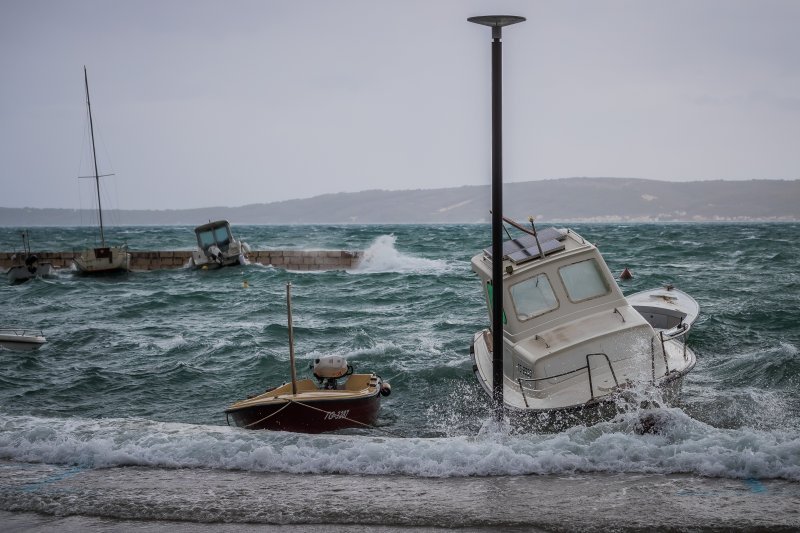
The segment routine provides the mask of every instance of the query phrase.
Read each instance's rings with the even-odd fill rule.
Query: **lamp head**
[[[492,27],[492,37],[496,39],[500,39],[502,27],[522,22],[526,20],[525,17],[508,15],[491,15],[487,16],[477,16],[468,18],[468,21],[478,24]]]

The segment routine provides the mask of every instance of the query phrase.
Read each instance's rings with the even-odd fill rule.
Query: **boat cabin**
[[[520,404],[528,405],[532,398],[547,393],[545,406],[573,405],[587,400],[573,401],[575,386],[584,394],[588,389],[592,398],[628,379],[633,379],[642,367],[650,371],[660,353],[660,346],[655,345],[653,328],[626,300],[597,248],[572,230],[550,228],[503,243],[503,302],[504,378],[519,386]],[[472,258],[472,267],[481,279],[490,320],[493,296],[491,248]],[[595,383],[587,387],[580,385],[569,387],[569,383],[586,380],[586,373],[578,371],[588,367]],[[490,375],[489,358],[477,357],[478,370],[485,376]],[[484,340],[479,351],[490,358],[491,343]],[[639,353],[647,354],[647,366],[637,363]]]
[[[233,238],[229,222],[226,220],[219,220],[202,225],[195,228],[198,246],[201,249],[206,253],[213,244],[222,251],[226,252]]]
[[[539,245],[531,234],[507,241],[503,245],[504,285],[503,305],[506,335],[512,339],[523,338],[540,331],[594,312],[599,309],[625,305],[626,301],[615,280],[596,247],[573,231],[550,228],[537,232]],[[483,284],[489,316],[491,321],[492,289],[492,253],[490,247],[472,259],[473,270],[479,275]]]

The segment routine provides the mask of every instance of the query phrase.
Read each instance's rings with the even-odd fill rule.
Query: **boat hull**
[[[518,432],[560,432],[577,425],[588,426],[611,420],[620,415],[634,411],[663,407],[667,405],[674,406],[679,400],[684,377],[689,371],[669,377],[656,384],[659,391],[658,402],[651,398],[646,399],[632,391],[622,388],[614,393],[584,404],[565,408],[547,409],[522,409],[506,404],[505,414],[512,427]]]
[[[342,387],[333,389],[320,388],[314,381],[307,379],[297,381],[296,392],[292,393],[292,385],[287,383],[254,397],[235,403],[225,411],[228,423],[246,429],[260,429],[308,433],[320,433],[349,428],[360,428],[372,426],[376,423],[380,406],[380,397],[384,384],[376,374],[353,374]]]
[[[380,404],[380,396],[377,391],[372,397],[354,399],[316,400],[303,400],[301,393],[296,400],[281,401],[235,410],[226,410],[226,417],[238,427],[249,429],[260,429],[308,433],[320,433],[352,428],[371,426],[377,421]]]
[[[85,275],[99,275],[119,273],[129,271],[130,259],[131,255],[127,252],[127,248],[123,247],[100,247],[86,250],[76,257],[73,261],[78,272]]]
[[[12,328],[0,328],[0,347],[15,351],[28,351],[35,350],[41,347],[46,341],[45,337],[39,332],[32,332],[29,330],[20,330]]]
[[[672,366],[665,374],[649,377],[650,363],[646,364],[641,375],[645,379],[638,382],[625,381],[603,394],[588,398],[588,392],[582,401],[565,403],[555,406],[549,396],[537,397],[527,394],[512,380],[506,376],[504,380],[504,404],[509,422],[519,430],[558,431],[577,424],[588,425],[613,418],[632,409],[648,408],[665,404],[673,404],[679,400],[683,377],[695,367],[696,355],[682,343],[672,340],[666,344]],[[492,396],[491,374],[480,372],[480,368],[491,368],[491,356],[485,338],[486,330],[475,334],[470,350],[474,372],[478,381],[488,396]],[[639,393],[649,387],[655,387],[659,392],[655,395]],[[587,379],[579,388],[588,390],[590,386]],[[683,361],[682,366],[675,365],[675,361]]]
[[[11,267],[6,274],[10,283],[21,283],[37,277],[48,277],[52,275],[54,270],[51,263],[37,263],[33,266],[20,265]]]
[[[209,260],[202,251],[193,251],[190,261],[190,267],[197,269],[212,270],[232,266],[238,266],[246,264],[246,260],[242,254],[237,254],[233,256],[226,256],[220,261]]]

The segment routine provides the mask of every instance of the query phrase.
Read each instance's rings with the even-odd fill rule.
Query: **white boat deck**
[[[675,327],[674,320],[677,319],[689,329],[698,317],[700,309],[697,301],[684,292],[669,285],[665,287],[638,292],[626,297],[628,303],[647,319],[656,330],[666,330]]]
[[[46,341],[42,331],[37,329],[17,327],[0,327],[0,347],[12,350],[25,351],[37,349],[43,345]]]

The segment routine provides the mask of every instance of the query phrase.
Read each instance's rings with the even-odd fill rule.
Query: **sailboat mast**
[[[291,374],[292,394],[297,395],[297,384],[295,360],[294,347],[294,342],[292,318],[291,295],[291,282],[287,282],[286,289],[287,309],[289,344]]]
[[[104,230],[103,225],[101,199],[99,181],[99,174],[97,166],[95,143],[92,117],[89,94],[88,81],[88,76],[86,67],[84,65],[85,82],[86,96],[91,138],[94,169],[94,173],[96,182],[96,187],[98,206],[100,233],[102,246],[105,247]]]

